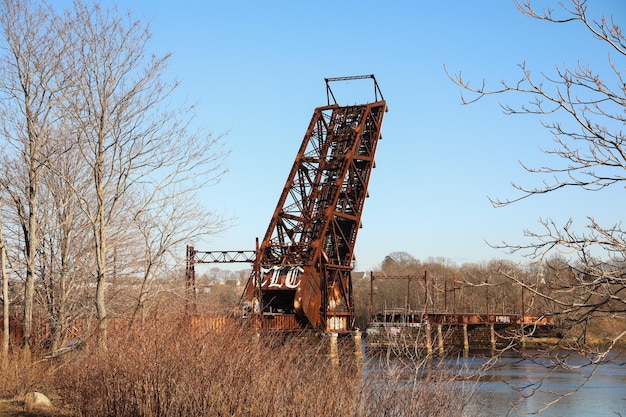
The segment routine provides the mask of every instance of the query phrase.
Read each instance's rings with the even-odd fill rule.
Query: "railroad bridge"
[[[373,319],[369,323],[396,323],[403,324],[426,323],[446,325],[485,325],[489,324],[500,325],[548,326],[553,325],[553,321],[547,317],[515,314],[504,314],[456,313],[426,313],[413,311],[407,312],[402,309],[389,309],[375,315]]]
[[[370,277],[370,313],[367,330],[371,346],[384,346],[409,336],[413,339],[420,335],[427,350],[431,350],[434,340],[441,351],[445,345],[462,346],[465,351],[471,345],[495,348],[499,345],[508,345],[512,343],[525,344],[529,337],[533,338],[553,336],[555,326],[553,318],[540,315],[527,315],[524,300],[524,288],[520,294],[520,313],[491,312],[481,313],[458,313],[453,305],[452,312],[448,311],[448,301],[444,301],[444,312],[429,311],[429,296],[431,285],[429,284],[427,271],[423,276],[409,275],[394,276],[371,272]],[[376,310],[374,301],[375,293],[374,280],[403,280],[407,282],[406,296],[407,302],[411,292],[411,283],[419,282],[423,283],[423,309],[412,309],[408,302],[405,308],[384,308],[379,311]]]
[[[263,239],[257,241],[255,251],[217,252],[198,252],[191,245],[187,249],[186,283],[188,289],[195,291],[194,265],[203,259],[207,262],[242,260],[252,262],[252,272],[245,286],[239,305],[241,314],[258,322],[260,327],[288,331],[313,330],[321,332],[347,333],[353,330],[355,320],[351,273],[354,265],[354,250],[365,201],[368,196],[368,186],[375,164],[374,160],[377,147],[382,136],[381,129],[387,106],[374,75],[326,78],[326,104],[314,109],[312,117],[298,151]],[[340,105],[330,85],[336,82],[361,82],[370,81],[373,88],[367,100],[358,104]]]
[[[375,153],[382,136],[382,123],[388,108],[374,75],[326,78],[326,104],[315,109],[262,240],[257,239],[255,250],[225,251],[198,251],[192,246],[187,246],[186,267],[186,285],[191,305],[195,297],[195,265],[199,263],[217,263],[248,262],[252,264],[252,271],[243,291],[237,311],[258,324],[259,328],[289,332],[306,330],[330,334],[344,334],[357,333],[352,278],[355,246],[365,202],[369,196],[368,185],[375,166]],[[428,312],[428,299],[419,315],[407,308],[402,315],[375,312],[371,303],[369,329],[415,329],[435,325],[439,333],[445,327],[462,326],[466,340],[468,327],[490,325],[493,334],[496,326],[543,326],[544,321],[537,317],[494,314],[471,315]],[[369,80],[373,88],[371,96],[359,104],[340,105],[330,85],[336,82],[361,82]],[[404,276],[409,286],[420,277]],[[388,279],[393,277],[372,275],[370,279]],[[425,288],[429,287],[424,274]]]
[[[434,347],[438,347],[441,352],[447,347],[455,347],[467,351],[471,346],[495,349],[502,346],[515,345],[525,346],[530,342],[545,341],[547,336],[552,338],[554,326],[551,319],[537,316],[524,316],[513,314],[450,314],[446,313],[423,315],[413,315],[407,322],[403,319],[396,321],[392,318],[400,315],[388,314],[377,315],[374,321],[368,323],[367,334],[368,347],[380,347],[399,346],[407,342],[421,344],[426,350],[431,352]]]

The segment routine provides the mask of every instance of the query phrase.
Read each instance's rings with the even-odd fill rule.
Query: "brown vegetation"
[[[55,406],[71,415],[84,416],[176,416],[183,415],[244,416],[312,416],[329,415],[378,416],[382,415],[415,416],[461,415],[469,395],[436,365],[426,373],[415,360],[403,368],[380,366],[376,363],[362,364],[353,353],[353,340],[346,340],[346,351],[340,357],[339,365],[331,363],[328,354],[328,339],[324,336],[293,335],[287,338],[259,333],[236,322],[229,322],[217,329],[212,326],[193,326],[187,315],[150,316],[143,326],[137,326],[110,333],[105,350],[95,343],[87,343],[83,348],[54,359],[34,361],[32,366],[18,360],[5,362],[0,370],[0,394],[4,397],[18,397],[32,391],[40,391],[51,397]]]

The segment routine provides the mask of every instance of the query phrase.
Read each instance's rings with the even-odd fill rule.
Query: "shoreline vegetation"
[[[259,335],[256,329],[229,324],[219,329],[194,328],[188,318],[182,314],[178,316],[163,316],[147,318],[144,324],[109,332],[105,347],[100,346],[95,337],[76,350],[55,358],[45,359],[45,352],[34,354],[30,362],[18,351],[11,352],[11,357],[0,364],[0,417],[15,416],[176,416],[180,415],[245,416],[313,416],[342,414],[363,417],[386,415],[403,416],[461,416],[471,396],[471,389],[460,387],[449,375],[449,371],[430,363],[428,377],[422,373],[424,362],[414,358],[402,366],[378,366],[376,377],[362,377],[363,364],[354,353],[354,345],[340,347],[341,360],[337,363],[330,359],[327,340],[320,336],[317,342],[297,337],[285,338],[278,335]],[[14,414],[26,394],[39,391],[51,399],[54,408],[36,414],[23,408],[24,414]]]
[[[431,360],[424,360],[423,350],[409,350],[402,361],[386,362],[384,357],[368,356],[368,366],[376,365],[376,376],[363,377],[363,362],[355,352],[355,342],[346,340],[339,344],[340,361],[332,362],[328,340],[323,336],[294,337],[260,334],[254,328],[228,323],[220,328],[196,327],[186,314],[150,316],[141,324],[110,331],[104,348],[95,336],[79,348],[63,355],[46,359],[46,352],[35,353],[29,361],[17,348],[0,363],[0,417],[101,416],[209,415],[224,416],[311,416],[343,414],[364,417],[384,415],[405,416],[463,416],[472,395],[472,378],[467,378],[467,385],[459,383],[453,371],[433,354]],[[551,348],[563,343],[564,339],[552,337],[527,337],[525,343],[526,348]],[[29,409],[24,399],[31,392],[41,392],[51,399],[53,406],[40,409]],[[600,338],[589,341],[605,342]]]

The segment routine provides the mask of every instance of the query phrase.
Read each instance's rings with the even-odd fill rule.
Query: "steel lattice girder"
[[[316,108],[258,252],[257,265],[244,293],[244,300],[261,300],[264,311],[288,311],[291,307],[303,324],[330,330],[350,330],[353,319],[351,272],[356,239],[371,172],[374,167],[374,157],[381,130],[384,114],[387,108],[385,101],[349,106],[329,105]]]

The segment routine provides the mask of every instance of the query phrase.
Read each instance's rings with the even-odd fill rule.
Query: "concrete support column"
[[[425,328],[426,334],[426,347],[428,355],[432,354],[432,345],[431,328],[430,323],[426,323],[426,330]]]
[[[443,337],[442,326],[443,325],[439,324],[437,326],[437,334],[438,340],[439,354],[442,355],[444,354],[444,348]]]
[[[339,364],[338,349],[338,334],[336,333],[331,333],[330,336],[330,355],[331,363],[336,366]]]
[[[356,330],[354,333],[355,354],[356,358],[359,363],[362,363],[363,358],[362,345],[362,335],[360,331]]]
[[[496,345],[495,330],[494,323],[490,324],[490,337],[491,349],[494,350],[496,349]]]

